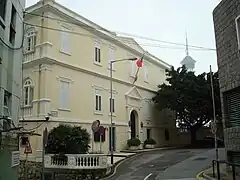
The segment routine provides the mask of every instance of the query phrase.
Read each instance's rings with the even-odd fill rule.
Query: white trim
[[[140,93],[136,87],[137,86],[133,86],[126,94],[125,92],[125,96],[130,97],[135,99],[142,100],[143,99]],[[133,93],[134,89],[136,91],[139,97],[135,97],[130,95],[132,91]]]
[[[36,44],[35,46],[36,48],[48,45],[52,47],[54,45],[50,42],[46,41],[47,42],[44,42],[40,44]]]
[[[142,56],[142,50],[141,52],[129,46],[117,39],[117,37],[115,33],[111,32],[104,28],[100,26],[81,16],[75,12],[65,7],[54,1],[53,3],[48,3],[48,1],[45,5],[45,7],[48,7],[48,9],[46,8],[42,11],[52,11],[56,13],[56,10],[58,10],[58,12],[62,12],[62,15],[66,16],[68,18],[74,19],[76,22],[84,24],[92,28],[95,33],[98,34],[107,40],[114,42],[114,44],[118,45],[130,51],[138,56]],[[173,66],[169,64],[154,56],[149,53],[146,53],[145,56],[146,57],[145,59],[165,68],[169,69]],[[26,9],[27,12],[32,12],[43,7],[41,3],[36,3],[35,5],[31,6]],[[88,29],[88,31],[92,31],[90,30]]]
[[[56,76],[56,79],[60,81],[67,82],[73,84],[74,81],[71,79],[67,77],[61,76]]]
[[[75,65],[54,59],[50,57],[46,57],[42,58],[37,58],[31,61],[27,62],[23,62],[24,69],[26,67],[37,65],[39,62],[40,59],[41,61],[41,62],[49,64],[55,64],[60,66],[69,68],[70,69],[78,71],[83,72],[90,75],[95,76],[108,80],[110,80],[110,79],[109,75],[107,75],[81,67],[77,65]],[[132,83],[127,81],[127,80],[118,79],[114,77],[111,79],[115,82],[129,86],[132,86]],[[156,89],[152,89],[149,87],[144,86],[135,84],[136,87],[146,91],[149,91],[153,93],[156,93],[157,89],[157,85],[156,84]]]
[[[75,124],[75,123],[79,124],[83,123],[81,124],[92,124],[93,120],[88,120],[72,119],[56,118],[52,118],[48,121],[51,122],[67,123],[71,123]],[[128,126],[128,122],[114,122],[116,121],[112,122],[116,125],[123,126]],[[109,125],[111,124],[110,121],[102,121],[100,120],[101,125]],[[24,121],[27,122],[27,121],[28,120]]]
[[[32,101],[32,103],[43,102],[51,102],[51,99],[43,98],[39,99],[36,99]]]
[[[236,29],[237,37],[238,48],[240,51],[240,33],[239,35],[240,31],[239,27],[240,25],[240,21],[239,23],[240,19],[240,15],[236,17],[235,20]]]

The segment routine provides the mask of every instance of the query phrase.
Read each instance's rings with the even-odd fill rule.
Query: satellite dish
[[[91,127],[93,132],[97,132],[99,130],[100,122],[101,121],[97,120],[93,122]]]

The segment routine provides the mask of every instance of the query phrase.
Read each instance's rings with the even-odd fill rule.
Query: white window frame
[[[59,106],[59,110],[71,111],[70,110],[69,106],[70,88],[70,82],[68,81],[61,80],[59,81],[60,83],[60,93]],[[67,85],[69,85],[65,87],[64,84]],[[65,95],[67,97],[62,97]]]
[[[237,38],[238,46],[238,50],[240,50],[240,15],[236,17],[235,22],[236,28]]]
[[[28,80],[25,80],[23,88],[24,92],[24,94],[23,92],[24,96],[23,103],[24,107],[27,107],[32,106],[33,96],[34,91],[34,87],[31,80],[30,79],[26,79]],[[27,101],[26,98],[26,94],[27,96]],[[27,95],[26,93],[27,91]]]
[[[116,60],[116,49],[112,47],[109,47],[108,52],[108,60],[109,58],[108,65],[108,69],[110,70],[111,69],[110,64],[110,62]],[[115,71],[116,70],[113,62],[112,64],[112,70]]]
[[[68,55],[71,55],[70,48],[70,33],[65,31],[70,31],[70,29],[64,26],[61,26],[61,31],[62,29],[60,36],[60,52]]]
[[[149,81],[149,77],[148,70],[149,66],[146,62],[143,66],[144,70],[144,82],[148,83]]]
[[[94,46],[94,64],[99,65],[103,64],[102,63],[101,58],[101,42],[97,41],[95,41]],[[96,51],[97,49],[97,53]]]
[[[32,29],[28,31],[25,37],[25,53],[31,53],[35,52],[36,40],[36,32],[35,30],[31,28]]]
[[[95,93],[94,98],[94,110],[95,114],[103,114],[103,96],[99,93]]]
[[[11,115],[10,111],[11,107],[10,108],[11,104],[10,102],[11,100],[11,94],[6,91],[4,91],[4,97],[3,108],[5,113],[6,110],[7,114],[5,114],[4,112],[4,116],[11,117]],[[7,98],[6,103],[5,100],[6,96]]]
[[[109,113],[111,113],[111,107],[110,107],[112,102],[114,103],[112,104],[113,106],[112,105],[113,111],[112,113],[115,114],[116,112],[116,101],[115,97],[112,97],[112,101],[111,102],[111,97],[109,97]]]

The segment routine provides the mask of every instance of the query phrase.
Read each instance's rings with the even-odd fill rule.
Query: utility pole
[[[110,61],[110,125],[111,123],[110,128],[111,126],[110,135],[110,146],[111,160],[111,164],[115,163],[114,162],[113,155],[113,117],[112,119],[113,115],[113,99],[112,101],[113,93],[113,73],[112,75],[113,69],[113,63],[123,61],[135,61],[138,59],[136,58],[130,58],[126,59],[123,59]]]
[[[217,132],[217,126],[216,113],[215,104],[214,89],[213,82],[212,69],[210,64],[210,78],[211,84],[212,96],[213,112],[213,123],[214,133],[215,145],[216,157],[216,161],[220,160],[219,159],[218,154],[218,147]]]

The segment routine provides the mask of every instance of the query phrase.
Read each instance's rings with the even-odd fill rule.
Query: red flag
[[[143,59],[141,58],[142,59],[138,59],[136,62],[137,67],[139,67],[139,68],[143,66]]]

